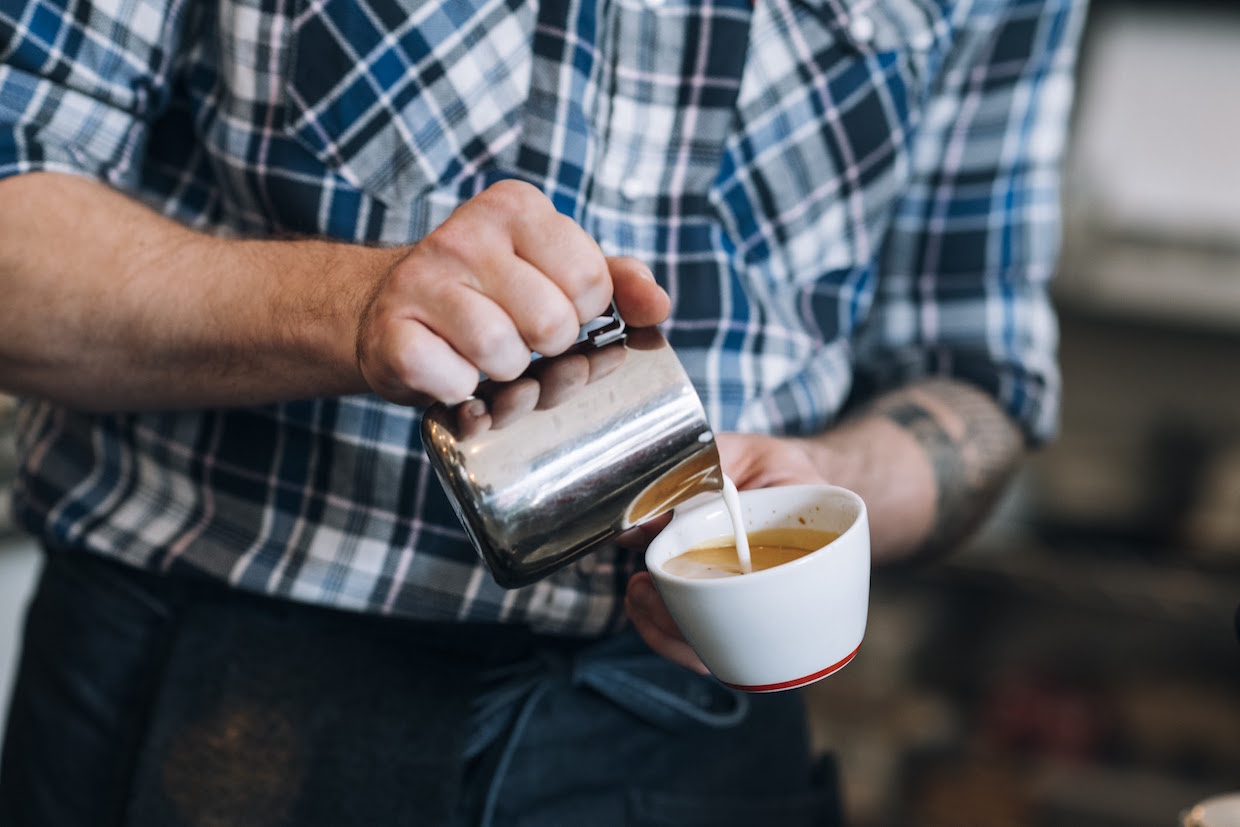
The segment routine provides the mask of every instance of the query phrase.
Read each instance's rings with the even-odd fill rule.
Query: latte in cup
[[[839,537],[839,533],[815,529],[783,527],[748,532],[749,554],[753,573],[769,569],[800,558],[829,544]],[[729,536],[697,545],[665,562],[662,569],[669,574],[694,579],[709,579],[739,576],[744,573],[735,541]]]
[[[723,501],[713,498],[679,510],[646,549],[645,564],[673,621],[709,671],[724,684],[749,692],[776,692],[806,685],[841,670],[858,652],[866,625],[869,584],[869,528],[864,501],[853,491],[826,484],[806,484],[739,491],[739,527]],[[753,574],[742,574],[734,539],[748,535]],[[760,549],[772,546],[783,550],[772,554]]]

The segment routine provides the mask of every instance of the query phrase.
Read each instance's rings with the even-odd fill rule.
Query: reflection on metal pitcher
[[[497,582],[509,588],[536,581],[623,531],[665,513],[701,493],[721,490],[722,480],[715,440],[701,403],[677,357],[657,328],[629,329],[623,339],[607,336],[601,345],[589,338],[559,356],[536,359],[523,376],[509,382],[482,382],[473,398],[455,406],[433,405],[424,413],[422,431],[427,454],[473,543]]]

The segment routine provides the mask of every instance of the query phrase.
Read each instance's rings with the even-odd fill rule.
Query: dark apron
[[[656,657],[632,634],[590,642],[535,635],[514,627],[423,624],[351,614],[249,595],[212,583],[158,577],[82,553],[49,553],[29,615],[0,768],[0,824],[4,827],[227,827],[379,825],[839,825],[834,772],[811,766],[802,704],[798,695],[744,696]]]

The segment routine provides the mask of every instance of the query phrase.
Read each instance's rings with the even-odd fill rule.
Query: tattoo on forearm
[[[874,411],[888,418],[912,434],[925,451],[933,469],[937,487],[936,515],[934,528],[923,549],[924,553],[936,554],[951,550],[968,536],[988,514],[1009,480],[1023,451],[1022,437],[1017,427],[999,408],[993,399],[975,388],[956,381],[935,379],[885,397],[876,404]]]

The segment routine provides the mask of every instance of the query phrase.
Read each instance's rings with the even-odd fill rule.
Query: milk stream
[[[742,573],[752,573],[752,567],[750,550],[739,499],[738,491],[734,482],[724,473],[722,493],[725,505],[729,513],[733,527],[736,548],[740,566]]]

